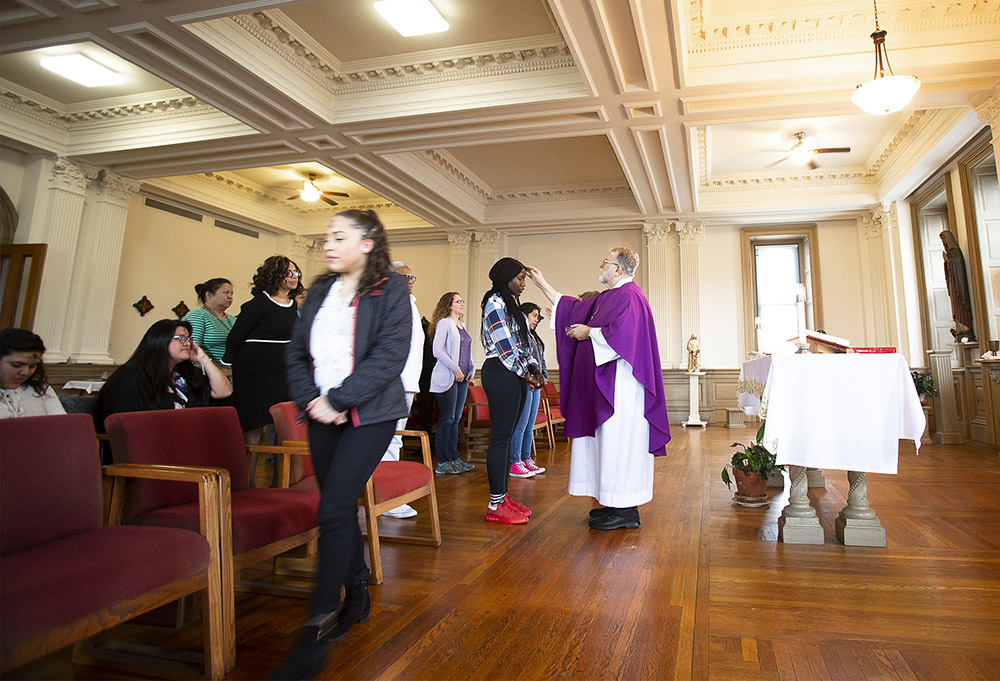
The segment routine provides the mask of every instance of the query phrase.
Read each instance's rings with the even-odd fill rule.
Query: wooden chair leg
[[[373,484],[370,478],[366,484],[364,495],[364,502],[369,548],[370,567],[371,575],[370,584],[380,584],[383,580],[378,531],[377,517],[374,513],[375,502]]]

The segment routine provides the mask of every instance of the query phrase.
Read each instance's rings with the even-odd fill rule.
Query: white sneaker
[[[383,515],[395,518],[410,518],[419,515],[417,511],[407,504],[402,505],[384,512]]]

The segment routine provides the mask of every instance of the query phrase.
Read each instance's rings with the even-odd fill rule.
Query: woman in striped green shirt
[[[222,362],[228,336],[237,317],[227,314],[226,310],[232,305],[234,292],[231,282],[224,278],[214,278],[194,287],[202,307],[191,310],[183,319],[192,325],[192,338],[224,372],[231,380],[231,367]]]

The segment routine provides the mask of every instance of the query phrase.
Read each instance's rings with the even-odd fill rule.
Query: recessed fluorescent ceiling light
[[[40,65],[46,69],[86,87],[94,87],[123,84],[126,78],[117,73],[80,54],[59,55],[43,57],[40,61]]]
[[[379,0],[374,3],[374,7],[402,36],[406,37],[448,31],[449,25],[429,0]]]

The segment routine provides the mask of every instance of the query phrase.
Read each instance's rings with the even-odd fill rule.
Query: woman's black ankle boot
[[[337,623],[325,640],[332,642],[340,639],[346,636],[352,626],[356,623],[368,621],[371,613],[371,602],[367,579],[359,584],[346,587],[345,592],[344,602],[337,616]]]
[[[325,667],[330,640],[324,635],[331,630],[330,624],[335,623],[335,619],[331,616],[330,622],[319,625],[306,625],[301,629],[298,643],[295,649],[275,671],[267,678],[271,681],[296,681],[313,679],[319,675]]]

